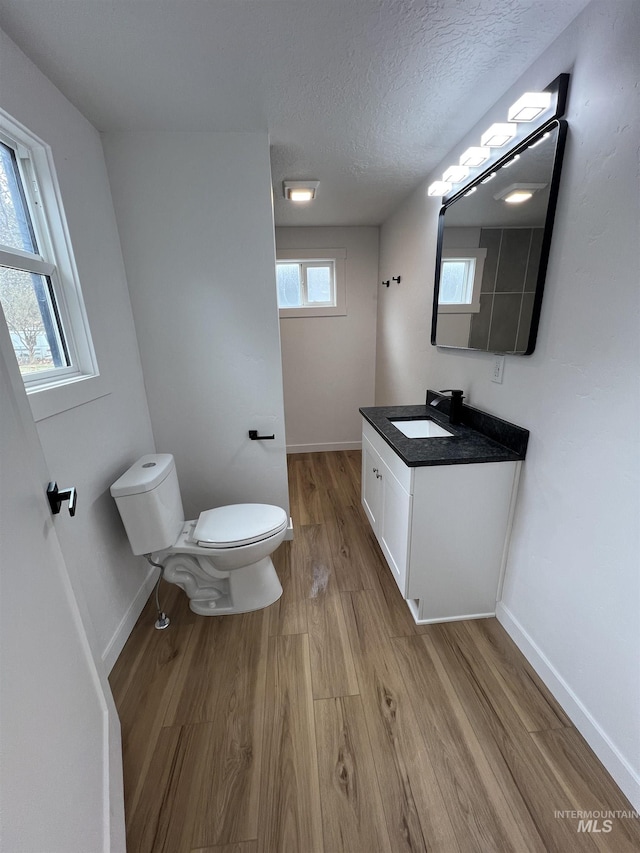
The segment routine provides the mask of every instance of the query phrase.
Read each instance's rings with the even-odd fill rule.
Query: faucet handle
[[[457,398],[464,399],[464,391],[460,389],[444,389],[438,392],[441,394],[445,394],[450,393],[452,396],[452,398]]]

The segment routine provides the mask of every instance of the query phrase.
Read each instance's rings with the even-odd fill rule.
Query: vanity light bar
[[[517,124],[513,123],[495,123],[481,136],[481,145],[491,147],[501,147],[507,144],[517,134]]]
[[[502,168],[504,169],[509,168],[516,162],[520,159],[520,155],[518,154],[511,159],[507,162],[503,164]]]
[[[474,167],[480,166],[489,159],[491,153],[489,147],[483,146],[485,147],[470,147],[460,157],[459,162],[461,166]]]
[[[469,167],[462,165],[452,165],[444,173],[442,178],[443,182],[454,184],[462,182],[469,174]]]
[[[529,122],[534,120],[549,108],[551,104],[551,92],[527,92],[510,107],[508,113],[508,118],[509,122]]]
[[[427,191],[429,196],[443,196],[451,190],[452,184],[448,182],[442,181],[436,181],[429,186]]]

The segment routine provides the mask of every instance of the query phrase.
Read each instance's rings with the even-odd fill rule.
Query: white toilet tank
[[[172,454],[150,454],[142,457],[111,486],[110,491],[117,505],[134,554],[139,555],[164,550],[175,543],[184,523],[184,514],[174,460]]]

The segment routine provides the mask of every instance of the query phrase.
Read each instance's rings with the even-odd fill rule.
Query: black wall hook
[[[388,281],[383,281],[381,282],[382,286],[384,286],[388,288],[390,285],[390,280],[386,280]]]
[[[401,281],[401,276],[397,276],[392,278],[393,281],[398,283],[399,285]]]

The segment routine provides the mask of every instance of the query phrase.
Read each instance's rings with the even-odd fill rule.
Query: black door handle
[[[69,502],[68,507],[70,516],[75,516],[77,497],[77,491],[75,487],[59,490],[56,482],[50,482],[47,488],[47,495],[51,509],[52,514],[59,514],[62,502],[68,500]]]
[[[258,430],[249,430],[249,436],[250,440],[271,440],[275,439],[275,434],[269,435],[258,435]]]

